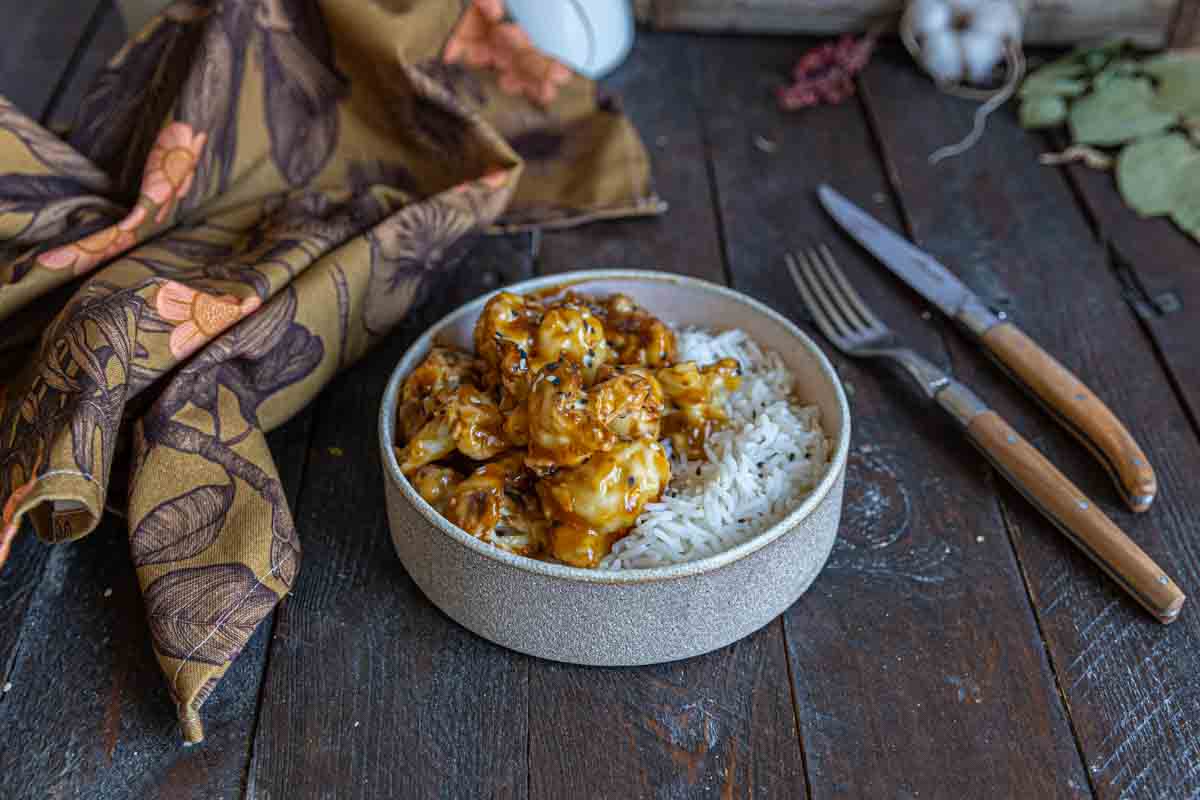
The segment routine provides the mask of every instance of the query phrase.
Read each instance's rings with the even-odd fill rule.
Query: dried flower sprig
[[[793,67],[792,75],[793,83],[777,89],[777,97],[780,107],[787,111],[824,104],[838,104],[855,93],[854,77],[868,64],[877,40],[878,32],[874,29],[861,37],[843,36],[836,42],[827,42],[804,53]]]

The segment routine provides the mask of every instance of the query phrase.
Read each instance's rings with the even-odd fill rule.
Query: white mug
[[[611,71],[625,58],[632,46],[634,37],[634,22],[629,0],[506,0],[505,5],[510,16],[526,31],[537,48],[589,78],[599,78]]]

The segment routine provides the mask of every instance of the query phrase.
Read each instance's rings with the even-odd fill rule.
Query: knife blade
[[[840,226],[882,264],[924,298],[963,327],[983,344],[988,353],[1094,455],[1109,473],[1127,505],[1137,513],[1149,509],[1157,490],[1156,476],[1144,452],[1116,416],[1084,383],[1009,321],[993,313],[982,300],[940,262],[882,223],[827,185],[821,184],[816,192],[823,207]]]
[[[846,231],[878,260],[945,314],[955,318],[963,306],[976,297],[973,292],[936,259],[869,215],[831,187],[823,184],[818,187],[818,197],[824,208]]]

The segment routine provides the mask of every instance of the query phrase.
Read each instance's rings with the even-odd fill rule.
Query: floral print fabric
[[[650,189],[645,151],[632,128],[590,84],[536,51],[504,17],[500,0],[315,3],[298,0],[178,1],[133,38],[99,75],[64,143],[0,98],[0,362],[23,366],[0,379],[0,564],[25,519],[50,543],[79,538],[94,529],[107,504],[127,510],[131,555],[143,590],[151,638],[189,742],[203,738],[199,709],[257,626],[291,587],[300,567],[301,545],[263,433],[285,421],[420,303],[433,278],[458,264],[479,233],[662,210]],[[115,471],[128,495],[108,491]],[[28,319],[51,320],[34,336]]]

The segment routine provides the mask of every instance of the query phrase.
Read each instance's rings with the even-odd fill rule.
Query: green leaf
[[[1082,45],[1076,48],[1068,58],[1072,58],[1081,63],[1092,73],[1096,73],[1103,69],[1111,59],[1118,55],[1126,46],[1127,40],[1123,38],[1112,38],[1098,45]]]
[[[1128,205],[1140,214],[1147,216],[1167,214],[1173,209],[1177,192],[1176,179],[1178,175],[1186,173],[1192,163],[1200,159],[1200,155],[1184,136],[1172,133],[1143,139],[1124,148],[1118,157],[1116,174],[1118,186]]]
[[[1067,94],[1063,89],[1072,90],[1081,86],[1081,92],[1086,90],[1088,84],[1080,79],[1086,77],[1087,69],[1074,56],[1068,56],[1044,65],[1028,74],[1021,86],[1019,96],[1042,94]]]
[[[1023,83],[1018,95],[1022,98],[1040,96],[1075,97],[1084,94],[1090,86],[1086,81],[1075,78],[1066,77],[1044,76],[1036,74],[1029,78]]]
[[[1143,71],[1157,79],[1155,107],[1160,110],[1174,112],[1182,116],[1200,116],[1200,56],[1181,53],[1166,53],[1146,60],[1142,65]]]
[[[1127,204],[1143,216],[1169,215],[1176,224],[1194,238],[1200,240],[1200,151],[1182,134],[1170,133],[1146,138],[1125,147],[1117,159],[1116,176],[1118,187]]]
[[[1067,105],[1063,97],[1051,95],[1035,95],[1024,98],[1021,103],[1019,113],[1021,125],[1028,129],[1046,128],[1058,125],[1065,121],[1067,117]]]
[[[1191,202],[1173,211],[1170,218],[1185,232],[1193,238],[1200,242],[1200,199],[1195,199]]]
[[[1116,77],[1135,77],[1140,73],[1139,63],[1130,59],[1118,59],[1111,62],[1102,70],[1095,75],[1092,81],[1093,90],[1101,89]]]
[[[1077,143],[1097,145],[1115,145],[1161,132],[1177,121],[1177,114],[1158,110],[1154,106],[1155,94],[1149,79],[1114,76],[1091,94],[1076,101],[1070,108],[1069,122],[1073,138]]]

